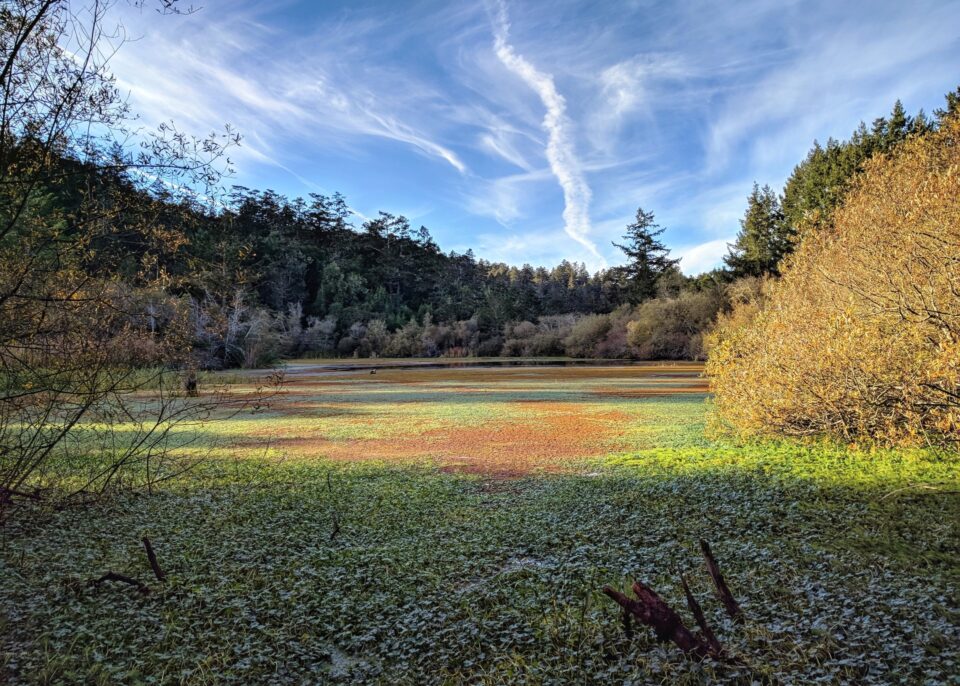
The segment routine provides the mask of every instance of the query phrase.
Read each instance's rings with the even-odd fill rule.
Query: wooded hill
[[[584,265],[565,261],[552,268],[491,263],[468,253],[443,252],[425,227],[413,228],[405,217],[385,213],[358,224],[343,195],[289,199],[276,193],[236,187],[213,202],[205,196],[171,192],[169,184],[145,184],[143,177],[109,164],[81,163],[65,151],[56,174],[31,196],[30,221],[62,227],[62,238],[84,244],[75,265],[96,278],[125,283],[132,288],[151,337],[162,337],[169,331],[188,332],[195,365],[205,368],[263,365],[287,356],[571,355],[580,357],[695,358],[703,356],[702,335],[732,303],[757,297],[759,277],[777,273],[780,260],[792,251],[801,230],[824,223],[866,161],[909,138],[936,130],[940,117],[907,116],[898,101],[890,116],[859,127],[848,140],[816,144],[794,171],[781,194],[755,185],[725,268],[694,278],[684,277],[657,236],[661,233],[652,213],[640,209],[623,236],[624,265],[590,274]],[[82,233],[92,209],[99,207],[110,221],[91,236]],[[949,95],[948,108],[955,105],[956,94]]]

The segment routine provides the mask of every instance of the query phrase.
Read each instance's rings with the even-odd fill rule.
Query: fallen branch
[[[128,576],[110,571],[99,578],[88,581],[89,586],[98,586],[103,583],[109,581],[115,581],[124,583],[136,587],[139,592],[145,595],[150,593],[150,588],[138,580]]]
[[[728,615],[738,623],[744,623],[744,616],[741,609],[729,589],[721,573],[718,565],[713,555],[709,545],[706,540],[700,539],[700,546],[706,565],[709,574],[716,590],[717,594],[723,605]]]
[[[628,638],[632,636],[631,619],[635,618],[653,629],[659,640],[672,642],[684,653],[701,658],[710,657],[728,663],[744,664],[740,659],[726,655],[722,645],[708,623],[701,607],[692,592],[683,573],[678,571],[688,607],[693,615],[700,630],[696,635],[689,630],[679,614],[675,611],[652,589],[637,580],[632,587],[636,600],[608,586],[604,586],[602,591],[621,606],[624,630]],[[727,585],[721,573],[708,543],[700,539],[700,546],[706,563],[707,569],[717,593],[729,615],[738,622],[744,622],[743,614]]]
[[[142,541],[151,567],[157,580],[161,582],[165,581],[166,576],[159,565],[157,558],[150,541],[147,537],[143,537]]]
[[[13,497],[17,497],[31,500],[40,501],[41,497],[39,489],[29,493],[6,487],[0,487],[0,500],[11,501]]]
[[[607,585],[602,589],[604,593],[644,624],[653,628],[658,639],[662,641],[671,641],[684,653],[692,654],[702,659],[708,656],[717,656],[710,646],[691,632],[684,624],[680,616],[650,588],[640,582],[634,582],[632,589],[638,600],[634,600]]]

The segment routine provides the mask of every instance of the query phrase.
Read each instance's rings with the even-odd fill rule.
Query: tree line
[[[478,259],[471,251],[443,253],[424,226],[414,229],[406,218],[383,212],[357,226],[343,195],[289,199],[275,192],[236,187],[212,205],[161,183],[144,184],[137,176],[66,154],[50,164],[58,169],[31,191],[39,200],[30,206],[30,220],[48,227],[66,218],[64,240],[85,244],[75,266],[91,278],[126,283],[137,317],[148,321],[144,340],[134,347],[148,357],[154,348],[161,362],[163,342],[172,336],[182,344],[185,335],[193,354],[189,363],[201,368],[258,367],[289,356],[565,355],[619,357],[686,357],[699,355],[698,345],[685,340],[713,316],[718,299],[715,280],[685,278],[661,241],[653,214],[640,209],[618,245],[628,258],[625,265],[590,273],[583,264],[565,261],[554,267],[515,266]],[[660,298],[675,298],[686,292],[684,303],[711,311],[693,315],[697,322],[679,322],[670,345],[642,326],[632,336],[628,330],[645,304]],[[110,228],[89,236],[80,216],[94,206],[111,208]],[[32,142],[18,141],[23,156]]]
[[[100,160],[83,160],[65,150],[56,163],[59,172],[33,190],[38,200],[29,209],[33,221],[51,224],[94,206],[124,209],[111,217],[112,229],[87,242],[81,269],[91,275],[128,284],[148,325],[147,336],[133,349],[162,363],[164,341],[172,336],[192,353],[180,363],[200,368],[257,367],[288,357],[455,356],[568,356],[651,359],[702,358],[704,333],[739,300],[755,298],[763,277],[778,274],[782,260],[793,251],[802,232],[824,224],[868,159],[888,152],[907,138],[934,130],[938,119],[907,115],[898,101],[889,116],[859,127],[848,140],[814,144],[778,196],[769,186],[753,186],[740,230],[721,268],[695,278],[685,277],[663,243],[653,213],[640,208],[616,246],[623,251],[625,264],[591,273],[582,264],[565,261],[552,268],[488,262],[471,253],[443,252],[423,225],[415,229],[405,217],[383,212],[357,225],[345,198],[338,194],[289,199],[273,191],[234,187],[214,203],[143,178]],[[16,143],[23,151],[33,143],[26,138]]]

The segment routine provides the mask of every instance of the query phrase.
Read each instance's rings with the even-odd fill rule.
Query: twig
[[[140,593],[146,595],[150,593],[150,588],[138,580],[128,576],[111,571],[109,571],[97,579],[93,579],[88,582],[88,586],[98,586],[103,583],[109,581],[115,581],[124,583],[136,587]]]
[[[945,494],[958,494],[958,491],[943,491],[943,487],[923,484],[915,484],[891,491],[883,496],[878,500],[883,501],[887,499],[906,491],[914,489],[918,490],[935,491],[943,492]]]
[[[688,606],[694,616],[703,636],[714,652],[719,655],[723,652],[722,646],[714,633],[707,623],[701,607],[697,600],[693,595],[682,572],[679,573],[681,582],[686,598]]]
[[[712,580],[718,596],[723,604],[728,615],[738,623],[744,623],[744,616],[742,611],[729,589],[721,573],[718,565],[713,555],[709,545],[705,540],[701,539],[700,544],[701,550],[706,564],[707,570]]]
[[[159,565],[157,558],[150,541],[147,537],[143,537],[142,541],[151,567],[157,580],[161,582],[165,581],[166,576]]]

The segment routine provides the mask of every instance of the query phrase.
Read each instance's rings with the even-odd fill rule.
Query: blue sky
[[[517,264],[552,265],[563,259],[585,262],[591,270],[621,261],[613,245],[639,206],[654,212],[685,272],[693,274],[716,266],[736,232],[753,181],[779,187],[816,138],[846,137],[861,119],[884,115],[898,97],[910,112],[940,106],[943,94],[960,84],[960,2],[792,2],[788,0],[727,2],[566,1],[340,2],[209,0],[190,17],[158,17],[153,11],[116,10],[132,38],[110,62],[122,89],[146,126],[173,119],[181,129],[203,135],[230,122],[245,138],[234,154],[237,184],[294,195],[342,191],[360,218],[385,209],[427,226],[445,251],[473,249],[479,257]]]

